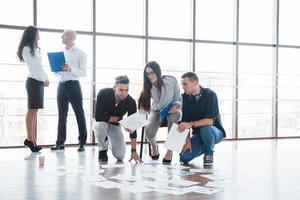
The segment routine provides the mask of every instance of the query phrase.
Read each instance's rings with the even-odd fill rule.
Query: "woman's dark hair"
[[[159,99],[160,97],[163,85],[161,71],[160,67],[158,63],[154,61],[152,61],[147,63],[144,69],[143,76],[144,76],[143,85],[143,91],[142,91],[138,100],[138,108],[140,108],[142,107],[145,111],[150,112],[151,102],[151,92],[152,84],[148,78],[146,71],[146,68],[151,68],[157,77],[157,81],[156,86],[160,94],[159,95]]]
[[[36,42],[36,38],[38,30],[36,27],[32,26],[28,26],[24,31],[20,42],[18,47],[17,56],[21,62],[24,62],[24,57],[23,59],[22,53],[24,46],[28,46],[30,48],[30,52],[33,57],[35,55],[35,51],[34,50],[37,46]]]

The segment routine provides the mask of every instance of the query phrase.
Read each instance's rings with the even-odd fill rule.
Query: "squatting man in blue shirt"
[[[182,117],[182,121],[178,127],[178,131],[181,132],[187,129],[192,128],[192,137],[188,136],[185,144],[180,155],[180,161],[186,164],[195,158],[203,154],[204,154],[204,167],[211,166],[213,165],[213,161],[214,145],[222,141],[226,136],[225,130],[222,125],[218,105],[218,101],[217,96],[215,92],[208,88],[204,88],[199,85],[199,81],[197,75],[192,72],[188,72],[182,75],[182,85],[184,92],[183,96]]]

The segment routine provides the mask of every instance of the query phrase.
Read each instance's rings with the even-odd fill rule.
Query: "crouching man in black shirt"
[[[192,135],[191,139],[188,135],[186,142],[180,155],[181,162],[186,163],[199,156],[204,154],[204,166],[213,166],[213,161],[214,145],[218,143],[223,140],[226,136],[225,130],[222,126],[218,105],[217,95],[210,89],[201,87],[199,84],[198,78],[196,74],[192,72],[186,72],[182,77],[182,86],[184,91],[183,98],[182,117],[182,121],[178,127],[178,130],[181,132],[188,128],[192,128]]]
[[[125,156],[125,143],[120,124],[118,123],[127,112],[129,116],[137,111],[136,101],[128,94],[129,86],[129,80],[127,76],[118,76],[115,80],[115,84],[113,88],[107,88],[100,90],[97,96],[96,108],[95,113],[95,121],[93,125],[94,134],[98,143],[99,150],[99,154],[98,159],[102,162],[108,162],[108,157],[107,155],[108,145],[111,150],[113,155],[118,161],[122,161]],[[137,162],[142,162],[142,161],[136,151],[136,139],[137,135],[135,130],[134,132],[128,129],[124,129],[130,133],[131,143],[131,159],[128,161],[134,160]]]

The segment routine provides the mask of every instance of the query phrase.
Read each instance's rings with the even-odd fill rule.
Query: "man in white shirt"
[[[64,149],[64,144],[66,140],[66,126],[68,110],[69,103],[71,103],[73,109],[76,116],[79,132],[79,138],[78,136],[79,144],[78,152],[84,151],[84,145],[86,144],[87,132],[86,125],[86,121],[83,108],[83,104],[82,93],[79,78],[86,75],[87,57],[85,53],[76,46],[74,42],[76,38],[76,32],[72,30],[65,30],[62,35],[62,43],[65,44],[64,54],[65,56],[66,62],[63,66],[63,72],[58,72],[59,76],[60,82],[57,89],[57,101],[59,117],[58,126],[57,140],[55,146],[51,147],[51,150],[59,150]]]

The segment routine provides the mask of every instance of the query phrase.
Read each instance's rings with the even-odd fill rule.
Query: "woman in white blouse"
[[[29,147],[32,152],[39,152],[42,148],[36,145],[37,135],[36,131],[37,127],[37,113],[38,109],[43,108],[44,96],[44,86],[49,86],[48,77],[44,70],[42,66],[40,48],[38,47],[39,33],[37,28],[33,26],[28,26],[24,31],[18,48],[17,55],[21,62],[25,62],[28,68],[28,77],[26,81],[27,99],[28,109],[26,117],[27,139],[25,139],[24,144],[25,146]]]

